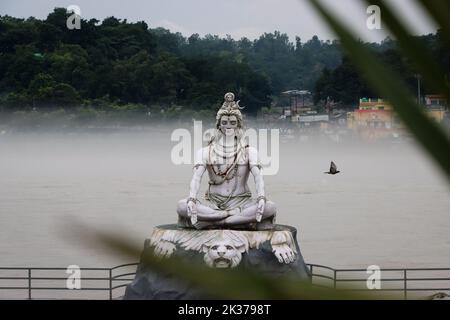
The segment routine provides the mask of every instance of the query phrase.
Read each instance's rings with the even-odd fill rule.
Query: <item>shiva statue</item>
[[[259,164],[257,150],[245,143],[243,124],[243,119],[240,106],[233,93],[229,92],[224,95],[225,101],[216,116],[216,130],[207,146],[197,151],[194,164],[193,175],[190,185],[189,197],[179,201],[177,208],[179,226],[184,228],[207,229],[269,230],[274,227],[276,212],[276,207],[274,203],[266,199],[261,165]],[[208,171],[209,182],[204,201],[197,199],[203,174]],[[251,172],[254,178],[256,193],[256,198],[253,198],[247,183]]]

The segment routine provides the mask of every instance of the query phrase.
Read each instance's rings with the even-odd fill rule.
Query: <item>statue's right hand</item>
[[[188,201],[187,206],[187,214],[189,218],[190,216],[191,223],[193,224],[197,223],[197,212],[196,203],[193,201]]]

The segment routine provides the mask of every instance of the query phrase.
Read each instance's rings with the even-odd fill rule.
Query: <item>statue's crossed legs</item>
[[[217,210],[201,203],[197,203],[196,206],[197,216],[198,222],[194,224],[194,227],[200,229],[212,227],[238,227],[245,226],[252,223],[256,223],[257,207],[258,207],[257,203],[252,204],[241,209],[237,208],[230,210]],[[276,205],[271,201],[266,201],[261,221],[267,220],[271,220],[273,221],[276,215]],[[177,208],[177,212],[182,221],[190,221],[190,217],[188,213],[187,203],[187,199],[183,199],[178,202]]]

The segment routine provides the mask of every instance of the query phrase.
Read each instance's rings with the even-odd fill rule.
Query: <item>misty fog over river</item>
[[[177,222],[175,208],[178,200],[187,196],[192,166],[171,164],[170,152],[175,143],[170,141],[171,130],[123,131],[111,133],[17,133],[0,135],[0,266],[42,266],[63,267],[74,264],[84,267],[109,267],[130,261],[104,248],[99,244],[70,234],[72,217],[76,217],[88,226],[114,231],[130,237],[141,247],[155,225]],[[311,143],[289,142],[280,145],[280,167],[277,175],[265,177],[267,197],[278,205],[277,223],[293,225],[298,229],[298,238],[305,261],[335,267],[366,267],[373,264],[383,267],[450,267],[450,190],[447,182],[428,157],[415,144],[361,144]],[[342,172],[334,176],[323,174],[332,159]],[[203,196],[207,181],[205,175],[200,195]],[[253,179],[248,182],[253,189]]]

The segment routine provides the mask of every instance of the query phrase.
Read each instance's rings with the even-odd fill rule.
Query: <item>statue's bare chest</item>
[[[225,183],[235,182],[235,180],[235,179],[240,180],[245,183],[247,181],[249,173],[249,164],[248,155],[245,148],[234,157],[229,157],[225,158],[212,152],[209,153],[206,166],[208,171],[209,176],[211,185],[219,185]]]

